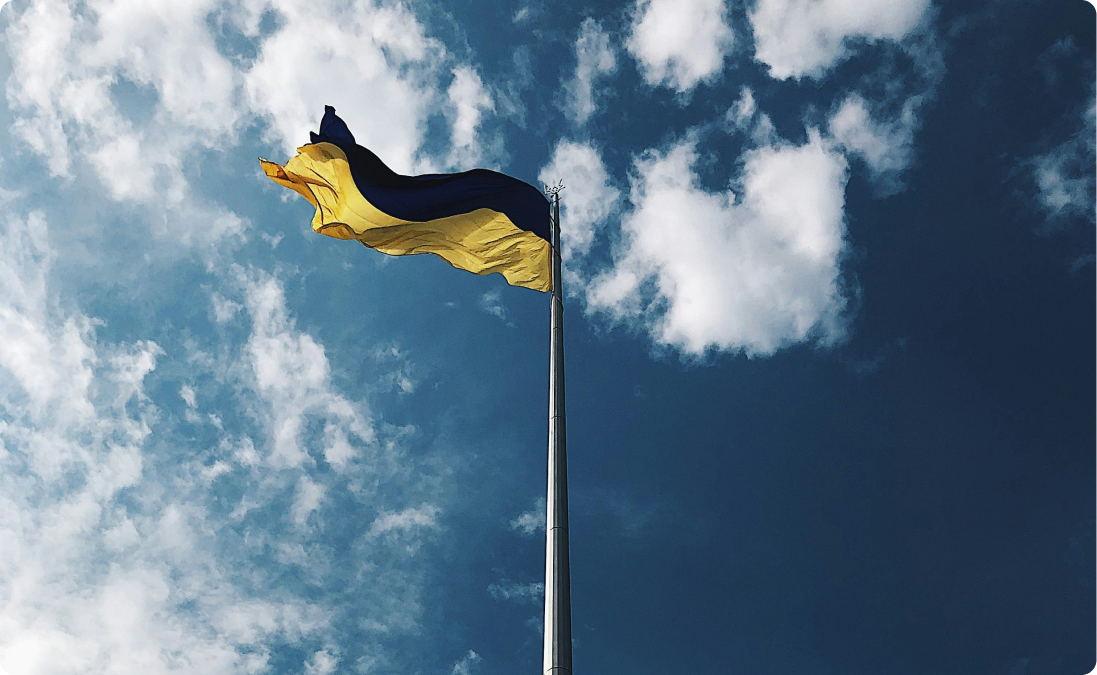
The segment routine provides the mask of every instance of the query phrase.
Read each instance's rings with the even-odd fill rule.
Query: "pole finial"
[[[547,196],[552,197],[556,197],[565,187],[562,180],[558,180],[555,185],[544,185],[544,192]]]

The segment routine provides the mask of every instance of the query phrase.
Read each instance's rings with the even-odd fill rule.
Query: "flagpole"
[[[564,385],[562,278],[561,271],[560,224],[560,205],[559,192],[563,185],[558,185],[548,191],[553,200],[552,237],[552,274],[548,470],[546,529],[546,558],[543,675],[572,675],[572,657],[567,484]]]

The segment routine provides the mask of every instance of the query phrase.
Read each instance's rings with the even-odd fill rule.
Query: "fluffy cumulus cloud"
[[[616,55],[608,35],[597,21],[587,17],[581,25],[575,48],[577,63],[574,75],[564,86],[565,100],[564,112],[575,125],[584,125],[596,111],[596,95],[595,88],[600,78],[614,72],[617,66]]]
[[[847,174],[846,159],[814,130],[806,143],[797,146],[781,142],[752,149],[744,155],[740,193],[704,190],[696,172],[698,139],[692,135],[662,151],[651,151],[636,159],[630,193],[632,208],[622,218],[622,241],[612,268],[593,279],[587,295],[588,311],[645,327],[656,341],[698,356],[713,348],[763,356],[794,342],[813,339],[824,343],[842,338],[842,313],[846,303],[838,268],[844,245],[844,191]]]
[[[321,111],[316,108],[321,103],[333,105],[352,128],[359,143],[371,148],[397,171],[408,172],[414,167],[426,130],[427,118],[443,104],[437,92],[445,89],[443,81],[451,75],[444,45],[427,35],[423,26],[405,5],[324,1],[307,5],[281,0],[247,2],[239,14],[226,16],[238,32],[258,43],[259,56],[243,74],[247,101],[254,112],[265,117],[273,131],[271,140],[280,143],[287,153],[308,139],[308,132],[315,129]],[[279,28],[268,36],[261,35],[261,16],[272,11],[279,17]]]
[[[724,0],[640,0],[634,9],[630,35],[626,44],[628,51],[637,61],[644,79],[650,85],[665,85],[685,95],[703,81],[714,81],[722,71],[724,59],[733,42],[733,33],[727,21],[727,12]]]
[[[4,36],[12,62],[6,90],[15,135],[26,149],[40,157],[53,176],[97,183],[110,200],[152,208],[153,228],[186,244],[219,241],[247,226],[236,215],[199,197],[185,176],[203,154],[233,146],[242,127],[260,122],[268,141],[290,154],[315,128],[323,104],[334,105],[356,133],[358,140],[380,154],[395,170],[406,172],[447,162],[421,153],[429,118],[449,116],[453,124],[453,154],[460,161],[478,157],[476,129],[481,113],[493,107],[473,69],[454,60],[405,5],[324,1],[306,6],[286,0],[249,0],[228,5],[212,0],[187,0],[169,3],[34,0],[11,19]]]
[[[1097,155],[1097,112],[1091,95],[1089,105],[1082,114],[1078,130],[1069,138],[1046,153],[1033,157],[1029,164],[1037,191],[1037,202],[1047,215],[1049,224],[1056,225],[1071,218],[1086,218],[1092,222],[1095,218],[1095,189],[1094,166]]]
[[[820,78],[829,69],[849,56],[852,44],[858,41],[899,40],[910,34],[921,25],[931,5],[930,0],[758,0],[749,15],[755,42],[755,58],[768,67],[771,76],[778,79],[809,77]]]
[[[239,116],[232,94],[239,80],[228,60],[219,56],[203,19],[214,9],[212,3],[184,2],[163,5],[117,2],[84,3],[34,2],[10,23],[6,36],[13,62],[7,90],[9,102],[17,114],[13,129],[36,151],[44,156],[53,175],[68,175],[75,155],[83,155],[100,174],[111,174],[108,186],[117,197],[147,198],[156,186],[173,188],[178,198],[179,146],[194,143],[213,145],[231,133]],[[116,100],[128,87],[156,99],[154,120],[142,129],[122,112]],[[173,129],[167,140],[153,132]],[[141,164],[163,170],[160,174],[141,169]]]
[[[218,54],[204,18],[214,9],[210,3],[184,2],[163,5],[119,2],[75,3],[35,1],[10,19],[4,38],[12,61],[6,89],[14,135],[27,149],[40,157],[53,177],[86,180],[98,185],[106,198],[143,207],[153,230],[186,246],[219,242],[245,227],[237,215],[196,197],[183,176],[188,157],[227,141],[240,119],[238,88],[241,80],[229,61]]]
[[[562,253],[566,264],[586,254],[589,250],[597,232],[618,209],[620,193],[612,184],[599,150],[590,142],[577,142],[564,139],[557,143],[549,163],[539,171],[538,180],[547,185],[552,185],[566,177],[567,181],[561,196],[561,235],[563,246]]]

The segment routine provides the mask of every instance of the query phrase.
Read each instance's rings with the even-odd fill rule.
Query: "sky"
[[[562,183],[574,662],[576,674],[1082,675],[1097,661],[1095,434],[1095,9],[1083,0],[948,2],[925,0],[639,0],[635,2],[262,0],[11,0],[0,8],[0,675],[337,674],[508,675],[541,668],[550,299],[546,295],[454,269],[432,256],[391,257],[311,232],[311,206],[263,177],[256,157],[287,161],[332,104],[363,144],[402,174],[494,168],[537,185]]]

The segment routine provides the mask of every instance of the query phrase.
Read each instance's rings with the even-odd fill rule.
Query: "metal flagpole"
[[[559,192],[564,186],[558,185],[548,190],[553,199],[551,330],[547,508],[546,531],[546,559],[543,675],[572,675],[571,611],[568,533],[568,513],[564,393],[563,316],[560,235],[560,203]]]

